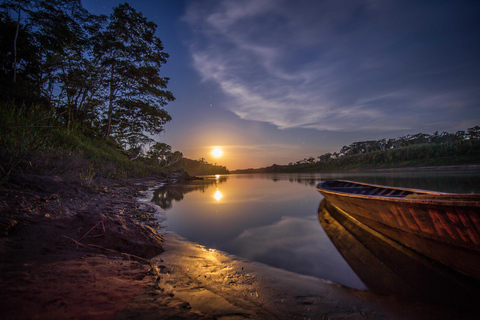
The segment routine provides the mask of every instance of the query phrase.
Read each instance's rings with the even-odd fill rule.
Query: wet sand
[[[255,263],[248,262],[221,252],[188,242],[174,235],[167,235],[165,244],[166,252],[155,259],[163,267],[159,285],[163,289],[188,302],[191,308],[219,319],[318,319],[322,317],[340,319],[385,319],[365,299],[365,293],[357,292],[330,282],[297,274]]]
[[[158,233],[154,206],[138,199],[142,192],[169,179],[163,178],[123,183],[109,181],[93,186],[85,186],[60,178],[31,176],[13,181],[11,185],[0,189],[0,318],[5,319],[413,319],[457,319],[459,315],[426,305],[399,301],[392,297],[376,295],[370,292],[356,291],[328,281],[301,275],[251,262],[189,242],[168,232]]]

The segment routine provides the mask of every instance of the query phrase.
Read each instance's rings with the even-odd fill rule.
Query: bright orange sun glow
[[[216,147],[216,149],[215,147],[211,153],[215,158],[218,158],[222,156],[223,152],[220,148]]]
[[[218,201],[223,197],[222,193],[217,189],[215,195],[214,193],[214,198]]]

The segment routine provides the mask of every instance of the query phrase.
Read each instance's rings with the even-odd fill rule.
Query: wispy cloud
[[[308,128],[337,131],[374,130],[407,130],[426,123],[445,122],[451,120],[475,123],[480,119],[478,74],[480,64],[474,54],[480,54],[480,45],[471,43],[475,36],[474,32],[465,33],[471,24],[478,25],[472,14],[454,4],[447,6],[408,4],[402,1],[313,1],[247,0],[243,1],[215,0],[190,3],[184,18],[196,33],[191,48],[194,66],[205,81],[215,81],[224,93],[234,99],[228,108],[242,119],[267,122],[282,128]]]

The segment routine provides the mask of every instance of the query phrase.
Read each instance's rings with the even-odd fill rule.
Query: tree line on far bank
[[[420,133],[412,135],[408,135],[394,139],[385,139],[355,142],[347,146],[342,147],[339,152],[327,153],[314,157],[305,158],[295,162],[291,162],[287,165],[279,165],[275,164],[266,168],[239,170],[235,172],[312,172],[359,169],[418,166],[436,166],[447,165],[480,164],[480,126],[476,126],[463,131],[452,133],[447,132],[428,134]]]
[[[157,142],[150,147],[145,156],[141,156],[141,159],[146,162],[154,162],[160,164],[161,167],[167,168],[181,168],[191,173],[199,175],[218,174],[224,174],[229,172],[225,166],[209,163],[203,158],[195,160],[184,158],[182,153],[178,151],[172,152],[171,146],[165,143]]]

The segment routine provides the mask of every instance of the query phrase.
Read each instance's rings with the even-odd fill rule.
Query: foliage
[[[70,128],[75,128],[92,137],[107,136],[118,142],[125,149],[138,151],[153,141],[148,135],[161,132],[165,123],[172,119],[163,108],[170,101],[174,100],[172,93],[166,90],[169,78],[160,76],[160,69],[168,57],[159,38],[155,36],[156,25],[126,3],[116,6],[109,18],[89,13],[82,5],[80,0],[6,0],[0,6],[0,98],[2,102],[13,102],[18,106],[39,108],[55,114],[59,122]]]
[[[157,26],[126,3],[117,6],[109,17],[91,14],[83,8],[80,0],[5,0],[0,6],[0,142],[0,170],[3,182],[13,171],[70,173],[90,182],[95,177],[123,177],[159,173],[165,168],[185,168],[194,174],[227,173],[226,167],[209,164],[203,161],[185,159],[180,151],[173,152],[168,144],[156,142],[144,155],[145,147],[154,143],[150,135],[161,133],[166,122],[171,120],[170,115],[163,109],[167,103],[174,100],[172,93],[166,90],[169,78],[160,76],[160,69],[168,57],[159,38],[155,36]]]
[[[50,103],[41,96],[35,82],[40,72],[39,56],[33,35],[30,25],[20,24],[20,20],[23,11],[20,5],[14,6],[5,1],[0,8],[3,9],[0,13],[0,95],[3,101],[15,101],[19,104],[34,105],[43,105]],[[16,14],[16,19],[9,14],[9,4]]]
[[[171,146],[167,144],[157,142],[148,149],[147,153],[147,157],[153,160],[158,162],[162,167],[169,167],[179,162],[183,158],[183,154],[179,151],[171,152]]]
[[[109,136],[114,132],[120,141],[125,137],[125,133],[141,135],[145,132],[152,134],[161,132],[165,123],[171,119],[167,112],[161,108],[174,98],[171,92],[165,90],[169,79],[165,77],[160,77],[159,72],[161,65],[165,63],[168,56],[163,50],[162,42],[155,35],[156,25],[145,18],[126,3],[115,8],[110,18],[110,22],[105,30],[100,34],[100,38],[95,47],[95,54],[100,58],[102,67],[106,70],[104,85],[107,93],[108,109],[106,113],[106,130],[105,135]]]
[[[230,173],[225,166],[223,166],[206,162],[203,158],[196,160],[188,159],[184,158],[179,164],[181,168],[192,174],[202,175],[221,174],[225,174]]]
[[[159,174],[163,170],[157,165],[153,165],[140,161],[131,161],[128,156],[118,151],[119,145],[112,141],[107,141],[86,136],[77,128],[73,127],[67,128],[53,110],[47,111],[39,107],[29,108],[19,108],[11,104],[2,104],[0,108],[0,182],[6,182],[10,174],[17,172],[40,174],[60,174],[73,179],[78,179],[82,181],[90,181],[95,178],[124,178]]]
[[[403,167],[456,165],[480,163],[480,125],[466,130],[453,133],[444,132],[440,134],[436,132],[431,135],[421,133],[387,140],[383,139],[375,141],[360,141],[341,148],[340,152],[328,153],[318,156],[316,161],[312,161],[313,157],[307,158],[285,165],[279,165],[275,164],[269,167],[257,169],[237,170],[238,173],[266,172],[323,172],[344,170]]]

